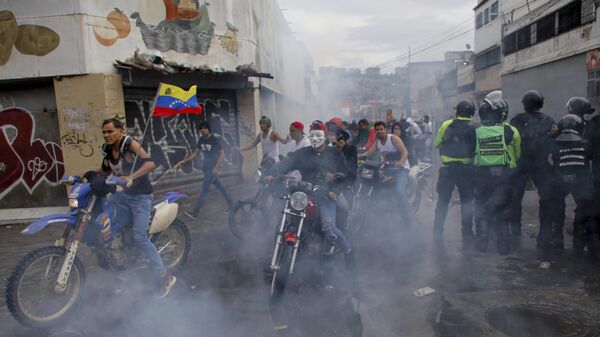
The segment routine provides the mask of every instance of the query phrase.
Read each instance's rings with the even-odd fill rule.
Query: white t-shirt
[[[394,153],[399,152],[395,145],[392,143],[391,139],[393,135],[388,133],[387,138],[385,144],[383,143],[378,139],[377,138],[376,144],[379,152],[382,153],[386,152],[389,153]],[[409,164],[408,159],[403,163],[403,168],[410,169],[410,165]]]
[[[273,130],[270,130],[265,138],[261,132],[260,137],[262,147],[263,155],[264,156],[273,158],[277,163],[279,160],[279,150],[278,146],[277,141],[272,141],[270,138]]]

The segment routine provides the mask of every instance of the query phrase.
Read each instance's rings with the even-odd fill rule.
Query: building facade
[[[3,1],[0,10],[4,40],[0,41],[0,173],[0,209],[64,205],[64,187],[58,184],[62,174],[79,174],[98,167],[101,159],[101,121],[109,116],[125,120],[128,133],[141,141],[158,165],[155,175],[160,175],[193,150],[200,135],[197,126],[202,120],[210,120],[213,131],[223,137],[226,150],[226,174],[250,174],[258,163],[260,151],[247,152],[242,159],[232,148],[252,142],[259,129],[256,121],[263,115],[270,116],[276,123],[285,120],[282,111],[289,115],[302,113],[314,95],[312,87],[312,61],[305,47],[295,39],[276,1],[229,0],[209,3],[202,0],[123,0],[119,1],[67,0],[33,0],[25,2]],[[151,118],[150,113],[157,88],[161,81],[186,88],[197,84],[199,101],[204,109],[203,115],[184,115],[162,118]],[[181,184],[201,178],[198,162],[176,181]]]
[[[583,0],[559,1],[549,1],[522,17],[504,26],[503,48],[504,60],[502,67],[502,86],[509,105],[520,108],[520,98],[527,89],[538,89],[545,97],[544,111],[557,119],[565,113],[565,105],[568,99],[573,96],[588,97],[597,111],[600,97],[600,38],[600,28],[596,19],[598,9],[594,1]]]

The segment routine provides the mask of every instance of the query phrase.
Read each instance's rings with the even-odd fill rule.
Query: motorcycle
[[[328,191],[321,186],[299,180],[293,177],[288,177],[285,182],[287,194],[281,198],[285,201],[282,217],[276,232],[275,245],[269,266],[265,271],[267,273],[266,281],[270,281],[270,299],[276,299],[283,294],[289,276],[294,274],[297,260],[300,255],[321,257],[332,256],[335,251],[335,245],[329,242],[322,231],[322,227],[319,206],[314,197],[319,194],[325,195]],[[343,180],[343,174],[336,174],[335,180]]]
[[[21,233],[27,235],[35,234],[52,224],[65,224],[64,230],[61,237],[55,241],[54,245],[37,249],[24,256],[17,264],[9,277],[6,289],[6,304],[13,317],[22,324],[36,328],[47,328],[64,322],[77,308],[83,295],[86,276],[84,266],[77,255],[82,242],[90,246],[97,256],[100,267],[117,271],[132,270],[145,264],[145,255],[134,246],[132,226],[118,220],[123,218],[117,215],[117,206],[110,203],[105,197],[126,184],[121,178],[111,176],[107,178],[98,174],[89,173],[83,177],[73,176],[63,176],[62,183],[71,186],[68,198],[70,210],[67,214],[54,214],[43,217],[28,225]],[[190,235],[187,226],[177,218],[178,207],[177,201],[186,195],[175,192],[169,192],[154,199],[148,234],[168,270],[173,273],[179,270],[187,260],[190,249]]]
[[[389,172],[395,169],[384,153],[376,159],[369,159],[364,161],[358,170],[358,179],[356,189],[354,195],[348,223],[346,225],[346,229],[357,233],[365,222],[368,208],[373,196],[376,191],[383,191],[388,195],[394,195],[395,191],[395,176]],[[411,214],[416,214],[420,207],[423,192],[426,188],[432,165],[428,163],[420,162],[409,169],[408,180],[406,191],[407,199],[410,206]]]
[[[275,162],[272,158],[266,157],[261,163],[256,173],[255,180],[259,185],[258,191],[252,198],[236,201],[231,208],[228,219],[228,224],[233,235],[237,238],[242,239],[246,238],[249,234],[263,230],[265,226],[272,223],[272,216],[274,215],[271,211],[273,204],[276,199],[276,195],[280,194],[280,187],[276,182],[272,183],[268,183],[264,181],[263,177],[270,174]]]

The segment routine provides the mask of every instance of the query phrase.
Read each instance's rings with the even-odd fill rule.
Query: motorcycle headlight
[[[77,208],[79,207],[78,203],[78,199],[74,198],[69,198],[68,201],[68,206],[71,208]]]
[[[308,203],[308,196],[303,192],[296,192],[291,195],[290,200],[290,204],[293,209],[297,211],[301,211],[305,209]]]
[[[373,179],[374,174],[374,170],[368,169],[363,169],[361,173],[361,176],[366,179]]]

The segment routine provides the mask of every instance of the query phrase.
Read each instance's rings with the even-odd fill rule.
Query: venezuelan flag
[[[173,85],[162,83],[161,82],[154,109],[152,116],[159,117],[166,117],[178,114],[201,114],[203,111],[197,100],[196,93],[197,95],[197,88],[194,84],[188,91]]]

